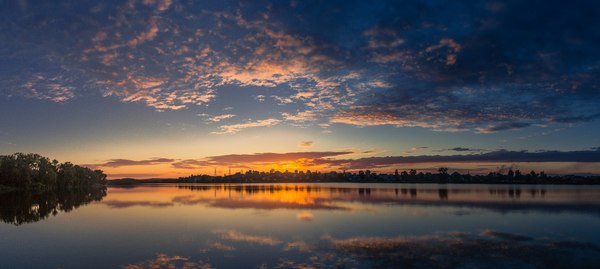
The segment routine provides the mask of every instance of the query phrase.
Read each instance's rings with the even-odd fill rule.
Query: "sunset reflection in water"
[[[566,268],[600,264],[600,237],[596,231],[600,224],[600,188],[591,186],[414,184],[261,184],[179,185],[158,184],[108,188],[105,198],[66,213],[49,217],[45,220],[20,226],[0,225],[0,236],[7,239],[0,242],[0,252],[13,254],[3,257],[7,265],[34,267],[45,266],[67,268],[296,268],[382,268],[399,267],[413,268],[502,267]],[[38,243],[15,245],[3,243],[16,241]],[[80,258],[69,259],[76,251]],[[102,258],[95,255],[100,251],[105,253]],[[32,254],[36,259],[25,259]]]

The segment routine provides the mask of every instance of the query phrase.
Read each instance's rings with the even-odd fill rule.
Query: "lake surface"
[[[392,184],[260,184],[256,185],[143,185],[131,187],[109,187],[106,193],[48,197],[22,194],[0,194],[0,268],[332,268],[600,268],[600,187],[596,186]]]

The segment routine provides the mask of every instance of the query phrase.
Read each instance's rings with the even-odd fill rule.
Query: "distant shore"
[[[161,178],[139,179],[127,178],[108,180],[108,185],[116,186],[146,184],[166,183],[177,184],[203,183],[208,184],[236,184],[269,183],[273,184],[284,183],[404,183],[413,184],[417,183],[438,184],[517,184],[525,185],[532,184],[561,185],[600,185],[600,176],[577,176],[573,175],[557,176],[548,176],[544,174],[537,174],[533,172],[525,175],[505,175],[494,173],[487,175],[462,175],[457,173],[449,174],[442,173],[438,174],[423,173],[403,174],[345,173],[332,172],[328,173],[293,173],[287,172],[261,173],[250,172],[245,174],[238,173],[226,176],[218,176],[200,175],[178,178]]]

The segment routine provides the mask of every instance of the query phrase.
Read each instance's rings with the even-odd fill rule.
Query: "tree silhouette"
[[[62,164],[55,160],[51,161],[47,158],[37,154],[30,154],[16,153],[11,155],[4,155],[0,156],[0,185],[24,189],[43,190],[80,188],[80,187],[98,184],[102,185],[107,183],[106,175],[100,170],[93,170],[67,162]]]

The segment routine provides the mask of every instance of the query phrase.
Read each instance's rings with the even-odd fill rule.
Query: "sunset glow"
[[[23,0],[2,2],[0,29],[0,154],[31,152],[105,171],[110,178],[171,178],[194,174],[225,175],[252,170],[340,172],[366,170],[383,173],[413,169],[429,173],[444,165],[452,172],[479,174],[510,169],[545,171],[549,174],[600,174],[600,92],[598,88],[600,23],[586,15],[599,7],[592,2],[574,4],[567,13],[560,2],[544,3],[540,10],[536,1],[481,1],[476,3],[439,1],[253,1],[249,2],[160,0],[39,2]]]
[[[429,268],[600,268],[600,1],[507,0],[0,0],[0,268],[172,269]]]

